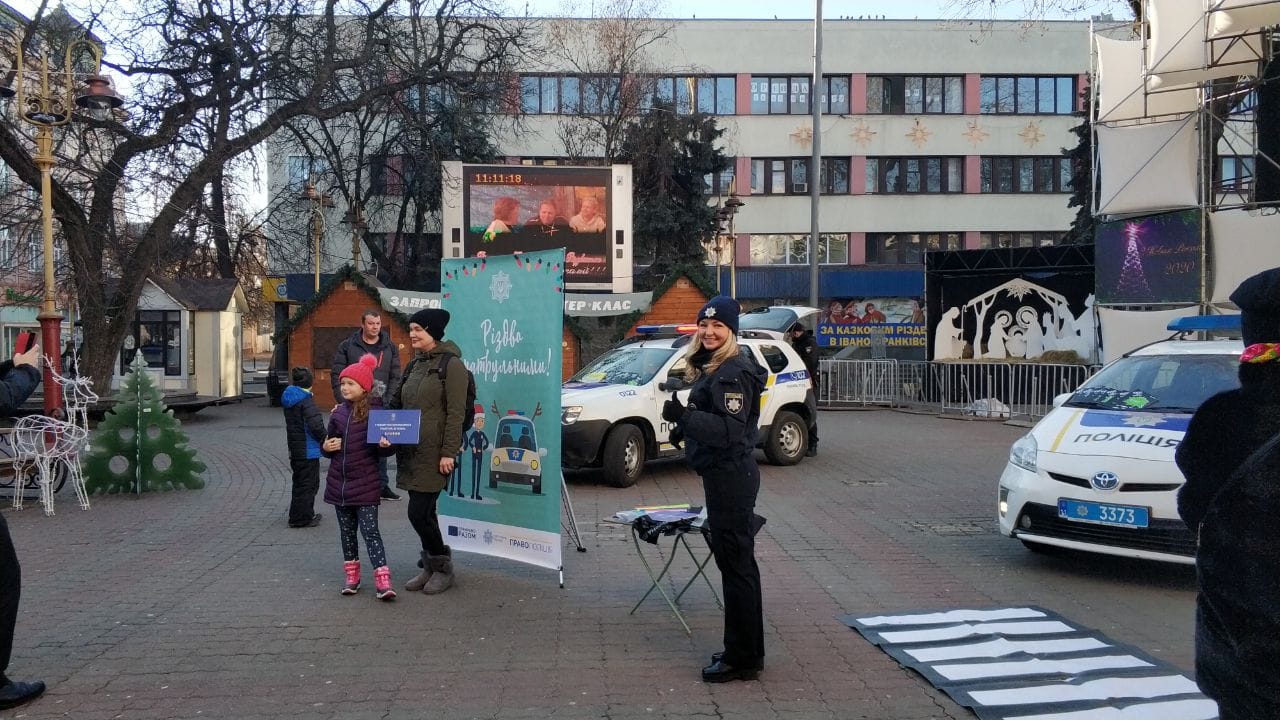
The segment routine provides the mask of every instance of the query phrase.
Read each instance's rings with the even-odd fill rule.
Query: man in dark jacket
[[[819,388],[818,361],[818,355],[817,346],[812,331],[807,330],[801,323],[797,322],[789,328],[789,338],[793,348],[803,361],[809,375],[816,402]],[[812,457],[817,455],[818,434],[816,413],[810,420],[808,431],[808,441],[807,456]]]
[[[1176,461],[1186,480],[1178,495],[1178,510],[1187,527],[1198,534],[1197,564],[1198,594],[1195,643],[1196,680],[1204,693],[1218,702],[1221,720],[1258,720],[1280,718],[1280,678],[1274,669],[1280,665],[1280,598],[1280,535],[1274,530],[1280,519],[1280,444],[1267,445],[1280,431],[1280,269],[1272,269],[1245,280],[1230,298],[1241,310],[1242,334],[1246,349],[1241,357],[1240,388],[1215,395],[1198,408],[1176,453]]]
[[[16,707],[37,697],[45,691],[45,684],[40,681],[25,682],[11,681],[6,674],[11,654],[21,589],[21,577],[20,566],[6,520],[0,513],[0,710]],[[0,417],[11,416],[31,394],[42,379],[38,368],[41,352],[39,345],[35,345],[25,353],[15,354],[12,360],[0,363]]]
[[[373,373],[375,381],[381,381],[385,390],[381,399],[385,406],[400,381],[401,365],[399,350],[391,340],[389,332],[382,329],[381,313],[370,308],[362,313],[360,329],[338,347],[332,363],[331,382],[335,401],[340,402],[339,377],[343,369],[358,362],[363,355],[372,354],[378,361]],[[379,475],[382,485],[382,500],[400,500],[400,496],[390,488],[386,457],[380,457],[378,465]]]
[[[314,501],[319,485],[319,459],[321,455],[321,445],[325,438],[325,422],[312,397],[313,374],[308,368],[298,367],[291,371],[291,385],[282,393],[282,404],[286,425],[287,441],[292,471],[292,493],[288,521],[289,528],[313,527],[319,523],[322,516],[314,511]]]

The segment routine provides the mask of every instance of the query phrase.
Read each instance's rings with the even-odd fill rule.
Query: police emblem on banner
[[[742,393],[724,393],[724,405],[726,410],[732,414],[738,414],[742,409],[744,400]]]

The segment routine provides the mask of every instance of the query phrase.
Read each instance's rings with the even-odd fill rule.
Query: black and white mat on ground
[[[973,710],[981,720],[1212,720],[1218,717],[1217,704],[1200,693],[1195,683],[1175,668],[1131,646],[1126,646],[1042,608],[1030,606],[989,609],[918,610],[892,615],[868,616],[843,615],[839,619],[906,667],[916,671],[958,703]]]

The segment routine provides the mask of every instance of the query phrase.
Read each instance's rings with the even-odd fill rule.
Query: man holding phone
[[[6,674],[11,653],[21,588],[20,568],[6,520],[0,513],[0,710],[11,708],[30,701],[44,692],[45,686],[42,681],[25,682],[11,681]],[[31,394],[40,382],[40,347],[34,343],[34,333],[22,333],[30,339],[19,338],[19,350],[11,360],[0,363],[0,418],[12,415]]]

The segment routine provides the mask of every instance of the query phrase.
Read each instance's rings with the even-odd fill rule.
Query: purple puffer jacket
[[[323,452],[330,460],[323,501],[332,505],[351,506],[380,505],[381,485],[378,473],[378,457],[394,453],[395,446],[382,449],[375,444],[367,443],[367,420],[356,420],[352,417],[353,405],[345,400],[331,413],[325,437],[343,437],[343,447],[335,453]],[[371,408],[380,410],[381,404],[377,398],[372,398]]]

